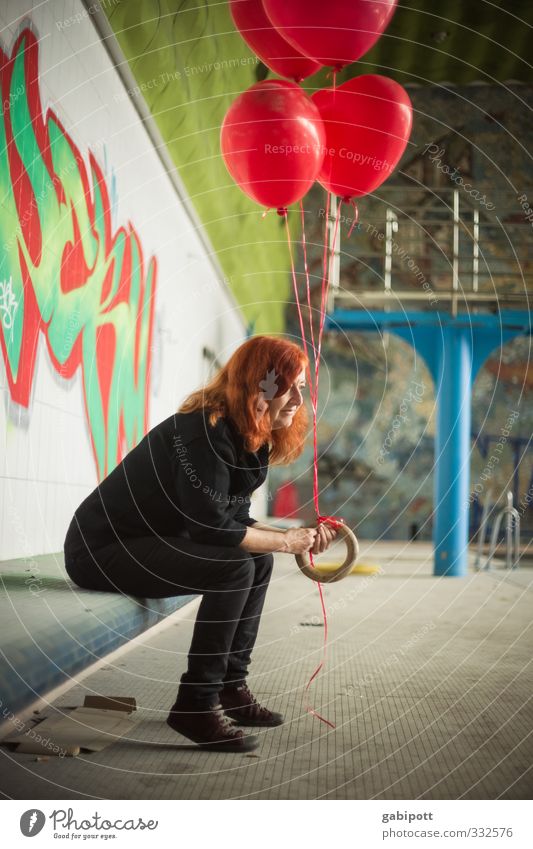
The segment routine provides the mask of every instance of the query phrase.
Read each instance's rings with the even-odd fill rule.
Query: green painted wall
[[[29,26],[18,37],[9,56],[0,51],[1,74],[0,95],[4,107],[0,128],[0,184],[3,190],[0,211],[0,345],[11,399],[34,415],[33,394],[40,341],[46,341],[48,361],[60,377],[67,380],[80,371],[86,417],[99,481],[107,475],[148,429],[150,356],[157,273],[157,259],[146,255],[133,222],[122,222],[118,228],[112,224],[110,192],[104,174],[91,150],[86,164],[74,137],[51,108],[44,109],[40,84],[48,69],[40,67],[39,42]]]
[[[219,127],[232,100],[266,73],[235,29],[225,0],[137,0],[109,0],[102,5],[212,243],[231,288],[247,320],[256,331],[275,332],[284,329],[284,304],[290,286],[288,254],[281,220],[272,212],[262,220],[263,210],[242,194],[229,177],[219,153]],[[440,10],[432,0],[402,0],[387,31],[371,51],[339,75],[338,82],[363,73],[377,72],[390,75],[402,83],[435,84],[447,79],[458,85],[477,80],[533,80],[531,65],[523,60],[530,29],[523,20],[531,20],[533,9],[530,0],[516,0],[511,11],[503,0],[486,3],[466,3],[462,0],[451,0]],[[308,92],[332,83],[325,69],[303,83]],[[296,214],[290,226],[297,229]]]
[[[448,81],[456,86],[477,81],[488,83],[512,79],[524,82],[533,82],[533,67],[526,59],[530,42],[533,7],[530,0],[449,0],[440,3],[433,0],[400,0],[397,9],[388,28],[372,50],[343,72],[348,77],[364,73],[381,73],[390,75],[403,85],[414,82],[423,85]]]
[[[264,208],[253,203],[235,186],[221,158],[219,142],[220,125],[229,106],[241,92],[256,82],[257,61],[233,26],[226,3],[199,6],[197,0],[178,3],[165,0],[123,0],[117,5],[103,5],[113,29],[195,207],[213,245],[230,287],[242,309],[246,321],[257,332],[281,332],[284,328],[284,310],[289,288],[289,259],[282,219],[273,210],[263,219]]]

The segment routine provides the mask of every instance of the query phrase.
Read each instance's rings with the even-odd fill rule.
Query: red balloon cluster
[[[295,48],[321,64],[339,69],[357,60],[373,46],[388,25],[396,8],[397,0],[304,0],[262,0],[267,15],[282,37]]]
[[[404,152],[412,128],[412,106],[408,95],[401,85],[389,78],[379,75],[364,75],[349,80],[335,89],[322,89],[311,96],[318,109],[324,123],[326,138],[326,148],[318,180],[328,191],[346,198],[360,196],[376,190],[390,175]]]
[[[321,65],[297,49],[283,37],[271,22],[265,11],[262,0],[230,0],[230,11],[234,21],[244,40],[265,65],[278,74],[298,82],[319,70]]]
[[[372,192],[389,177],[405,150],[412,126],[412,106],[406,91],[395,81],[383,76],[370,74],[354,78],[340,86],[321,90],[309,97],[296,83],[327,65],[337,70],[358,59],[372,47],[388,25],[398,0],[269,0],[229,0],[231,15],[244,40],[271,70],[294,81],[270,80],[255,84],[238,97],[227,112],[221,128],[221,149],[228,171],[244,192],[255,201],[268,207],[284,208],[302,198],[317,179],[327,190],[347,199]]]
[[[230,107],[223,121],[221,132],[221,149],[228,170],[241,189],[254,200],[269,207],[286,207],[303,197],[316,179],[324,158],[325,130],[318,108],[299,86],[286,80],[271,80],[257,83],[241,94]]]

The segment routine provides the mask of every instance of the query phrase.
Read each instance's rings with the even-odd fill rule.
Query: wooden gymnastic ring
[[[341,566],[333,572],[320,572],[319,568],[312,568],[308,553],[295,555],[296,561],[300,569],[307,577],[316,582],[325,583],[335,582],[340,580],[350,573],[359,553],[359,545],[356,536],[348,526],[341,524],[336,528],[338,537],[346,543],[347,550],[345,560]]]

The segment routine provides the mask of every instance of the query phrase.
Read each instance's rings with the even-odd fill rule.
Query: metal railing
[[[513,496],[510,490],[507,494],[507,505],[497,514],[492,531],[488,555],[483,566],[482,564],[482,552],[485,541],[489,509],[490,494],[488,494],[483,509],[483,515],[480,528],[475,566],[478,571],[489,570],[498,544],[502,523],[505,518],[506,564],[505,568],[509,570],[517,568],[519,560],[520,530],[520,515],[518,511],[513,505]]]
[[[495,194],[489,210],[464,197],[464,191],[456,188],[427,188],[426,192],[394,186],[367,202],[368,218],[362,215],[349,240],[346,236],[348,225],[339,227],[330,273],[331,293],[328,308],[375,304],[379,306],[405,301],[427,310],[449,309],[455,316],[461,306],[475,310],[502,305],[529,309],[533,296],[533,226],[522,209],[516,197],[509,193]],[[333,221],[337,199],[333,199],[330,215],[330,244],[333,237]]]

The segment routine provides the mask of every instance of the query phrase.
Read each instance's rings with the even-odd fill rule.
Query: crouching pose
[[[273,565],[273,552],[320,553],[328,547],[337,532],[328,527],[280,530],[249,517],[250,494],[265,481],[269,463],[287,464],[302,452],[308,422],[302,396],[305,383],[306,357],[297,345],[274,337],[256,336],[242,344],[208,384],[188,397],[176,413],[154,427],[77,508],[64,541],[67,574],[81,587],[149,598],[202,594],[187,661],[167,722],[173,729],[207,749],[243,752],[257,747],[258,738],[244,734],[239,726],[273,726],[283,723],[283,716],[260,705],[247,687],[246,679]]]

